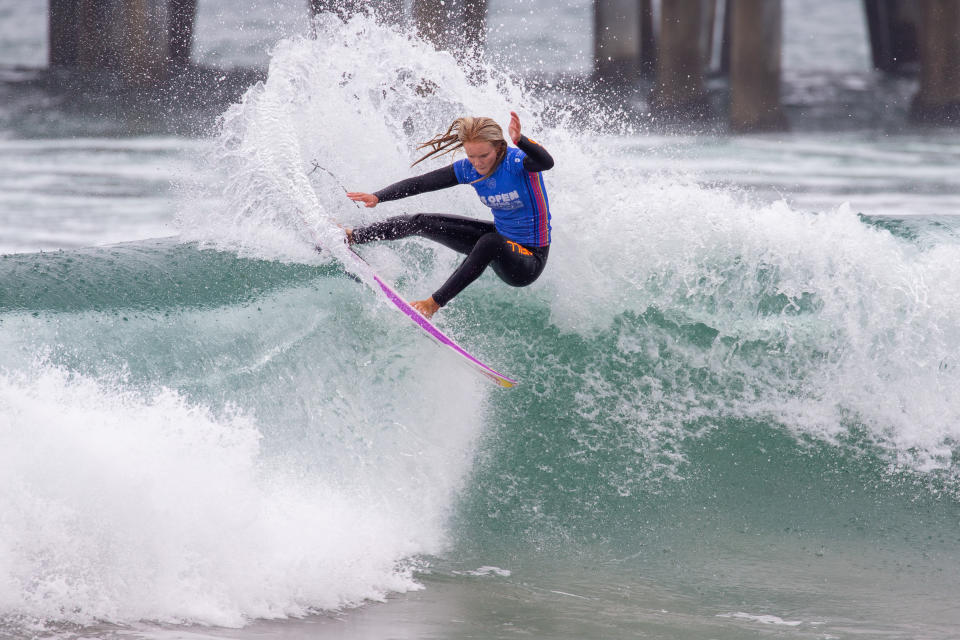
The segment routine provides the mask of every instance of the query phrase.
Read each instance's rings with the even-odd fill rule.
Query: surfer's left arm
[[[538,172],[551,169],[554,165],[554,161],[551,155],[539,144],[522,135],[519,117],[516,112],[510,111],[511,118],[508,130],[511,139],[517,147],[523,151],[526,155],[523,161],[524,170],[530,172]]]
[[[554,161],[552,157],[543,146],[531,140],[525,136],[520,136],[517,145],[527,155],[523,160],[524,171],[533,172],[538,172],[551,169],[554,165]]]

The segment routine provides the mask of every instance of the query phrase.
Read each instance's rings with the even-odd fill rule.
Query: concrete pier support
[[[75,65],[77,57],[77,28],[76,19],[77,13],[75,0],[49,0],[48,13],[48,31],[49,47],[48,62],[51,67],[58,67]]]
[[[914,0],[864,0],[864,13],[866,18],[874,68],[889,73],[901,73],[914,71],[919,62],[919,39],[920,7]]]
[[[736,0],[722,0],[723,4],[723,22],[721,28],[721,39],[717,72],[719,76],[729,78],[730,73],[731,27],[731,11],[730,4]]]
[[[920,0],[921,18],[921,38],[920,53],[921,61],[920,88],[914,99],[911,110],[911,117],[916,121],[937,124],[960,124],[960,3],[956,0]]]
[[[364,3],[360,0],[308,0],[308,7],[312,18],[322,13],[332,12],[338,15],[341,19],[346,20],[351,16],[358,12],[362,11]]]
[[[655,72],[656,56],[656,45],[653,24],[653,13],[652,0],[594,0],[594,75],[596,79],[618,83],[630,83],[642,78],[652,78]]]
[[[451,21],[449,26],[450,44],[453,50],[477,56],[482,55],[486,46],[486,20],[488,5],[487,0],[449,0]]]
[[[50,65],[116,71],[127,83],[145,85],[166,81],[174,67],[188,64],[196,4],[196,0],[50,0],[49,15]]]
[[[681,2],[662,2],[661,7],[659,43],[656,68],[656,81],[650,100],[651,109],[656,113],[676,118],[694,120],[705,119],[711,114],[704,81],[705,71],[711,48],[713,25],[715,14],[715,0],[685,0]]]
[[[190,53],[192,48],[193,32],[196,15],[197,0],[170,0],[169,47],[169,60],[172,65],[181,68],[188,66],[190,62]]]
[[[337,14],[341,19],[346,20],[351,16],[370,7],[379,20],[392,23],[398,23],[402,21],[403,15],[403,0],[307,0],[311,18],[321,13],[330,12]]]
[[[484,50],[486,42],[486,26],[487,0],[446,0],[442,3],[437,0],[413,0],[411,7],[413,22],[419,33],[439,49],[447,49],[465,54],[479,54]]]
[[[446,47],[446,28],[447,22],[445,6],[432,0],[413,0],[411,10],[413,23],[420,36],[433,44],[436,48],[441,49]]]
[[[782,19],[781,0],[735,0],[728,4],[727,10],[730,14],[730,125],[732,130],[738,132],[754,132],[783,130],[788,127],[780,102]]]

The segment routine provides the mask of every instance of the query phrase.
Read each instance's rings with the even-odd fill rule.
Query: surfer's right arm
[[[360,192],[348,192],[347,195],[352,201],[364,203],[366,207],[375,207],[378,203],[394,200],[454,186],[459,185],[452,165],[394,183],[372,194]]]

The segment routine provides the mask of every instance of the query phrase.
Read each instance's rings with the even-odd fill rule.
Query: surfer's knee
[[[400,216],[402,223],[402,227],[404,231],[404,235],[421,235],[431,227],[428,215],[421,213]]]
[[[414,233],[429,232],[435,232],[442,231],[445,225],[443,215],[427,213],[418,213],[404,216]]]
[[[480,237],[474,247],[474,251],[487,255],[494,256],[503,248],[504,242],[503,236],[496,232],[489,232]]]

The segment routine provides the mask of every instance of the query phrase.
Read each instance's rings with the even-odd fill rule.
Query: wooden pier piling
[[[487,0],[446,0],[442,3],[436,0],[412,0],[411,11],[414,25],[419,34],[439,49],[449,49],[462,54],[478,55],[483,52],[486,40],[486,24]]]
[[[692,121],[706,119],[711,113],[705,85],[705,70],[710,52],[715,11],[715,0],[685,0],[681,2],[662,2],[661,9],[655,84],[650,99],[650,106],[654,113],[674,119],[678,118]]]
[[[904,2],[900,0],[864,0],[864,13],[866,18],[871,48],[872,63],[875,69],[889,73],[915,73],[919,60],[919,46],[920,8],[916,2]]]
[[[921,62],[920,85],[911,107],[911,118],[918,122],[941,125],[960,124],[960,3],[955,0],[921,0],[921,43],[920,52]]]
[[[402,21],[403,13],[403,0],[307,0],[311,18],[323,13],[332,12],[339,16],[343,20],[347,20],[355,14],[371,9],[378,19],[385,22],[398,23]]]
[[[413,0],[411,7],[412,18],[415,29],[419,35],[439,49],[446,47],[447,43],[446,35],[447,27],[446,7],[435,0]]]
[[[781,0],[733,0],[726,5],[730,15],[730,128],[736,132],[755,132],[783,130],[787,128],[787,122],[780,103],[782,16]]]
[[[656,44],[654,34],[652,0],[594,0],[594,79],[620,84],[633,82],[643,78],[649,78],[654,75],[656,60]]]
[[[709,67],[718,0],[593,0],[595,78],[629,86],[655,73],[649,107],[664,120],[694,121],[710,117],[705,75]],[[131,84],[160,84],[188,65],[198,0],[48,0],[49,66],[104,70]],[[960,0],[863,0],[875,69],[888,73],[919,73],[919,84],[910,115],[919,122],[960,125]],[[721,75],[729,69],[731,130],[740,132],[778,130],[787,127],[780,99],[783,0],[725,0]],[[303,0],[313,15],[330,10],[345,19],[356,12],[370,10],[386,21],[401,22],[406,5],[419,32],[439,48],[450,50],[465,58],[485,45],[487,0]]]
[[[129,84],[148,85],[162,82],[169,78],[173,68],[188,65],[197,0],[50,0],[48,17],[49,39],[49,62],[51,67],[71,67],[112,71]]]
[[[488,5],[487,0],[449,0],[450,10],[449,14],[451,22],[449,28],[451,47],[456,51],[476,57],[483,56],[486,44],[486,20]]]
[[[48,35],[49,45],[48,62],[50,67],[61,67],[75,65],[77,56],[77,33],[75,0],[49,0],[48,11]]]
[[[169,60],[172,65],[182,68],[189,65],[193,38],[193,28],[195,23],[197,0],[170,0]]]

